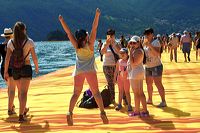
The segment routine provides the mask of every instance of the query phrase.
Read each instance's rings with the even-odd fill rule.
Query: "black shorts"
[[[8,68],[8,71],[9,77],[12,77],[12,69],[10,68]],[[1,67],[1,75],[4,80],[4,67]]]
[[[28,78],[32,79],[32,69],[31,65],[26,65],[24,66],[20,69],[14,69],[13,67],[12,71],[13,79],[16,80],[20,79],[21,78]]]

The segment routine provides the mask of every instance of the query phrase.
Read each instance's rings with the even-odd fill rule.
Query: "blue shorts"
[[[145,76],[148,77],[152,76],[153,77],[157,77],[162,76],[163,69],[163,65],[162,64],[160,65],[155,67],[149,68],[145,68]]]
[[[183,43],[183,45],[182,49],[183,53],[190,53],[190,48],[191,50],[190,45],[190,43]]]

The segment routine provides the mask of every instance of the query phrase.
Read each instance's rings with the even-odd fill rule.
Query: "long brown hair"
[[[28,38],[25,32],[26,28],[26,25],[24,23],[20,22],[16,22],[16,24],[14,26],[14,46],[17,47],[21,47],[22,46],[24,41]]]

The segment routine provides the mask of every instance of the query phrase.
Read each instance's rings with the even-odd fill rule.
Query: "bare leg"
[[[140,111],[140,97],[139,88],[138,89],[139,85],[138,81],[140,80],[131,80],[130,83],[131,81],[131,86],[133,90],[134,94],[134,98],[135,106],[134,111],[135,113],[139,113]]]
[[[89,72],[91,73],[87,73],[86,76],[87,81],[91,89],[93,95],[98,106],[100,110],[100,116],[104,124],[108,124],[109,122],[108,120],[105,112],[104,109],[103,101],[101,95],[99,91],[98,84],[97,76],[95,72]]]
[[[176,63],[177,61],[177,48],[174,48],[174,57]]]
[[[147,106],[146,99],[145,95],[143,91],[143,80],[139,80],[139,84],[140,86],[139,91],[140,97],[140,101],[143,107],[143,111],[146,112],[147,112]]]
[[[164,87],[162,83],[162,76],[158,77],[155,77],[153,78],[156,86],[157,88],[162,101],[165,102],[165,91]]]
[[[185,61],[183,62],[187,62],[186,55],[186,53],[184,53],[184,57]]]
[[[147,76],[146,79],[147,88],[148,94],[148,102],[146,103],[151,104],[152,104],[152,100],[153,90],[153,77],[151,76]]]
[[[27,95],[30,83],[30,79],[28,78],[23,78],[19,80],[20,84],[20,87],[22,87],[18,89],[20,90],[20,93],[19,97],[20,95],[20,101],[21,99],[20,104],[20,109],[19,114],[22,115],[23,115],[26,107],[27,99]]]
[[[13,106],[14,106],[13,101],[14,103],[15,92],[15,88],[16,86],[13,78],[11,77],[9,77],[8,82],[8,110],[12,110]]]
[[[124,92],[124,88],[122,79],[119,77],[118,76],[118,80],[117,78],[119,92],[118,103],[119,104],[121,105],[122,104],[122,100]]]
[[[104,112],[104,108],[103,101],[101,95],[99,91],[97,78],[96,73],[91,73],[93,72],[89,73],[88,73],[86,77],[86,78],[91,90],[97,104],[101,112]]]

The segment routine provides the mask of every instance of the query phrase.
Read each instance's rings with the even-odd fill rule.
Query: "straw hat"
[[[11,28],[5,28],[4,31],[4,33],[0,35],[3,37],[8,37],[13,35],[13,32]]]

